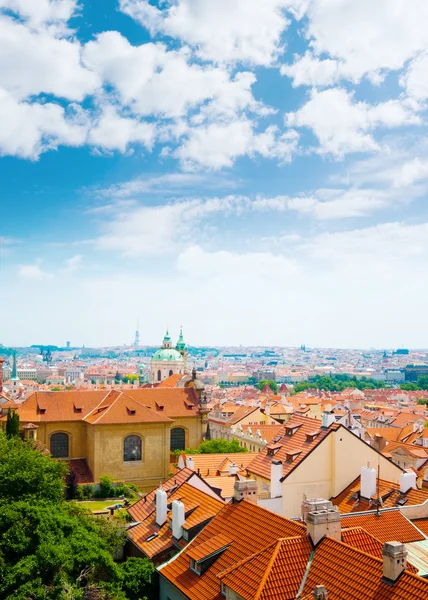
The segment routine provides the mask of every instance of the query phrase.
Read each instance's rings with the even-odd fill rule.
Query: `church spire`
[[[16,354],[16,351],[14,351],[13,356],[13,365],[12,370],[11,379],[14,380],[18,379],[17,374]]]
[[[182,326],[180,328],[180,333],[179,338],[177,343],[176,348],[179,352],[181,352],[185,351],[186,347],[186,346],[183,335]]]

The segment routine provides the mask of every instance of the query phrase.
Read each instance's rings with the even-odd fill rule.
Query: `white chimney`
[[[195,470],[195,466],[193,457],[189,456],[187,457],[186,458],[186,467],[193,471]]]
[[[185,508],[183,503],[179,501],[172,501],[172,534],[174,538],[179,539],[183,536],[183,527],[185,520]]]
[[[156,506],[156,524],[161,527],[166,522],[167,516],[167,494],[161,486],[156,492],[155,496]]]
[[[237,475],[238,471],[238,465],[237,465],[234,463],[230,463],[229,468],[229,473],[232,477],[233,476]]]
[[[363,466],[361,470],[360,483],[360,496],[367,499],[371,498],[372,496],[376,494],[376,471],[368,465],[369,466]]]
[[[271,479],[270,492],[271,498],[281,497],[281,479],[283,475],[283,469],[282,462],[278,460],[274,459],[271,463]]]
[[[382,550],[383,560],[383,578],[390,582],[395,582],[399,576],[404,570],[407,564],[407,551],[404,544],[396,541],[386,542],[385,543]]]
[[[329,536],[338,540],[341,541],[341,516],[337,506],[333,506],[329,501],[330,506],[327,510],[323,510],[310,512],[306,515],[306,519],[307,531],[315,546],[324,536]]]
[[[400,478],[400,492],[404,494],[404,493],[408,492],[411,488],[416,489],[416,474],[414,471],[406,470],[405,472],[401,473]]]
[[[330,427],[331,424],[335,423],[335,418],[333,413],[329,411],[324,411],[322,417],[322,428],[326,428]]]

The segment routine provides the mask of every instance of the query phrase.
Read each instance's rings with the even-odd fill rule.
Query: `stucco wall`
[[[401,469],[392,463],[346,429],[342,427],[327,436],[284,481],[282,485],[282,514],[288,517],[299,517],[301,512],[301,504],[304,496],[330,499],[338,494],[360,475],[361,468],[369,463],[373,467],[377,469],[378,461],[380,466],[380,478],[399,483]]]
[[[187,600],[188,597],[186,596],[161,575],[159,579],[160,583],[160,587],[159,600]]]

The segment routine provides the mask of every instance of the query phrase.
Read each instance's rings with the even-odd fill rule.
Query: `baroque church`
[[[182,329],[181,327],[179,338],[174,349],[167,329],[160,349],[156,351],[151,360],[150,367],[150,380],[153,384],[162,382],[172,375],[184,375],[186,372],[187,356],[186,345],[184,341]]]
[[[160,350],[155,353],[151,365],[151,371],[157,382],[133,389],[110,389],[58,391],[35,391],[21,404],[15,406],[20,418],[20,427],[22,438],[36,440],[56,458],[67,461],[83,483],[99,481],[101,476],[108,475],[117,481],[134,482],[144,491],[153,489],[160,481],[168,477],[173,451],[197,446],[204,440],[207,424],[207,400],[202,382],[197,379],[195,368],[191,374],[186,373],[186,347],[181,333],[176,349],[172,348],[171,340],[167,332]],[[0,410],[0,427],[5,425],[7,411]],[[13,401],[9,400],[5,406],[10,407]]]

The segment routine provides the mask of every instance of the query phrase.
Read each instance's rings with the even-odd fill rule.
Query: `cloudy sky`
[[[181,323],[191,344],[266,344],[353,347],[427,347],[428,245],[427,185],[428,1],[424,0],[171,0],[0,0],[0,236],[1,244],[0,343],[11,345],[39,343],[100,345],[130,343],[139,318],[142,343],[158,343],[167,324],[176,337]]]

